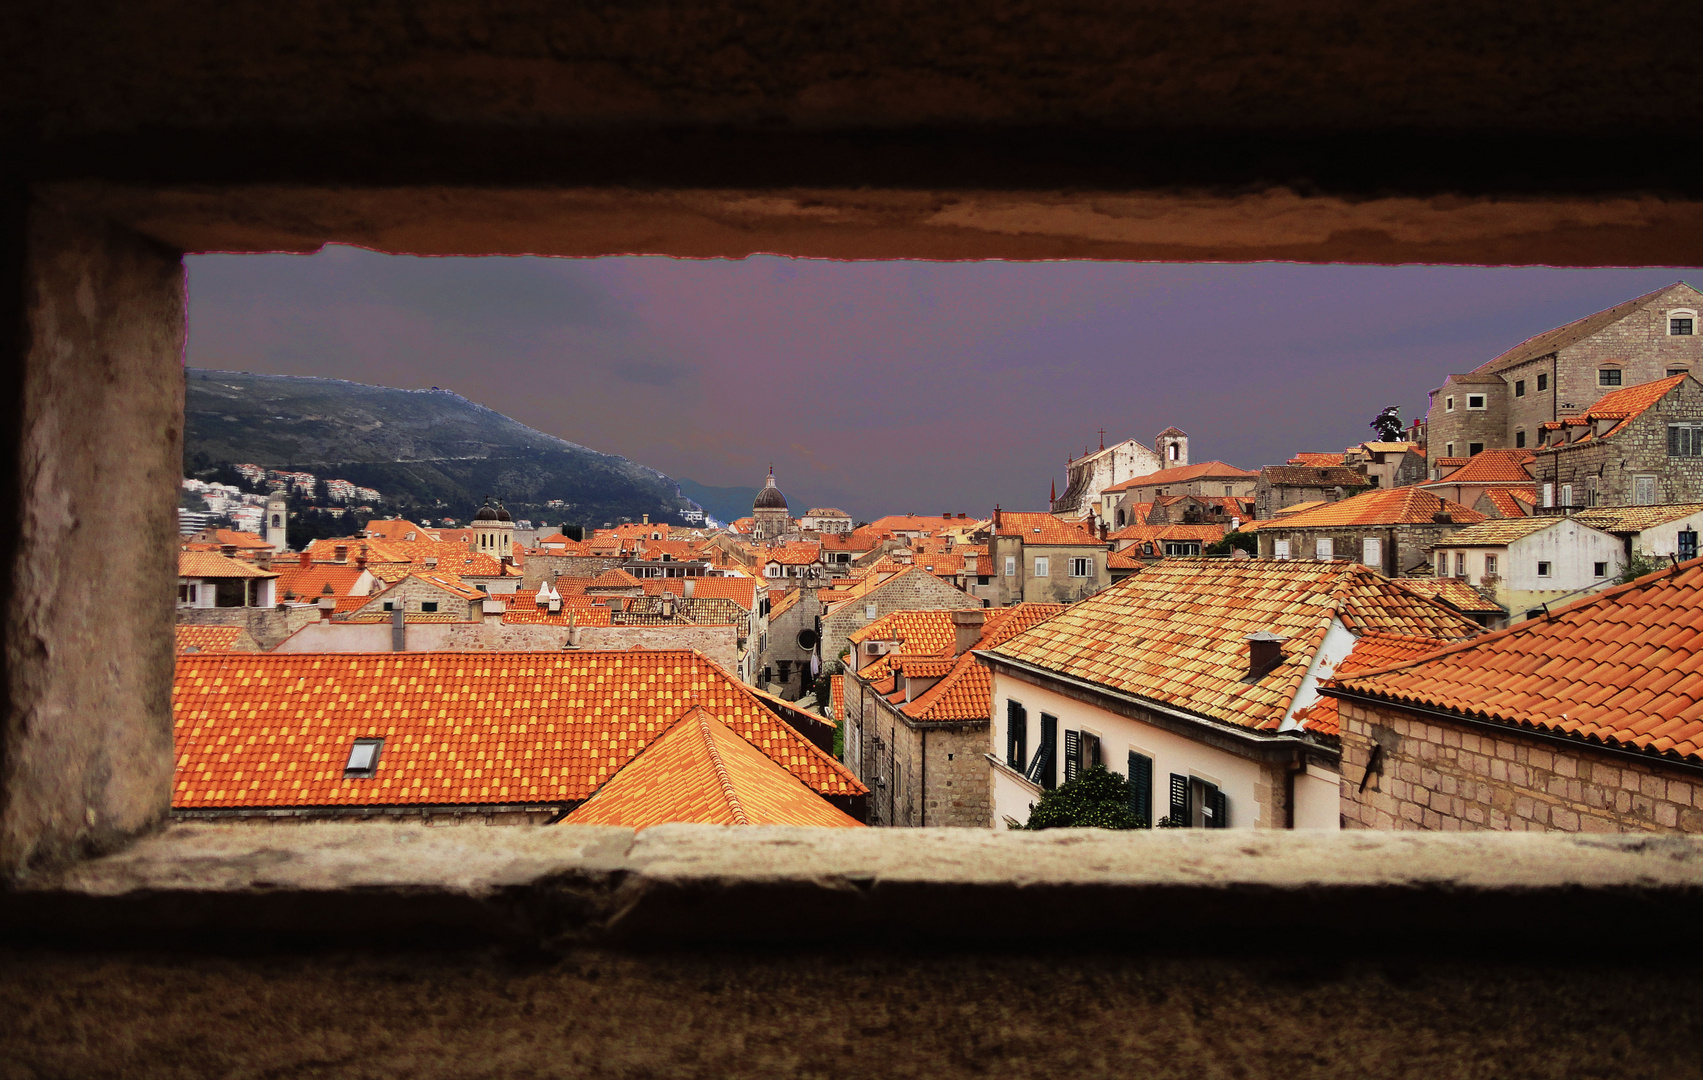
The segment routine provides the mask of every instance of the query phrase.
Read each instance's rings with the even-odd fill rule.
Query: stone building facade
[[[1703,307],[1703,294],[1681,281],[1531,338],[1467,374],[1450,375],[1439,389],[1432,391],[1427,423],[1428,459],[1471,456],[1474,443],[1488,449],[1535,446],[1541,425],[1579,414],[1606,393],[1692,370],[1703,363],[1703,338],[1696,318]]]
[[[1150,474],[1165,468],[1188,464],[1188,436],[1172,426],[1159,434],[1152,449],[1132,439],[1068,460],[1065,491],[1052,500],[1051,512],[1067,519],[1075,520],[1091,515],[1098,506],[1104,489],[1133,478]]]
[[[1005,606],[1018,603],[1071,603],[1096,593],[1112,583],[1107,558],[1113,545],[1103,536],[1051,514],[1027,512],[1006,512],[996,508],[988,541],[991,606]]]
[[[1361,470],[1343,466],[1305,466],[1281,465],[1262,468],[1254,487],[1254,502],[1256,519],[1271,520],[1281,509],[1309,502],[1331,502],[1355,496],[1369,489],[1372,484]]]
[[[1375,490],[1348,500],[1294,513],[1289,517],[1262,524],[1257,533],[1260,558],[1318,560],[1344,559],[1361,563],[1394,578],[1431,563],[1431,550],[1455,531],[1484,520],[1484,515],[1417,487]]]
[[[912,567],[890,574],[882,574],[882,581],[859,585],[851,597],[831,603],[822,615],[818,652],[824,663],[838,660],[847,651],[850,634],[891,612],[911,610],[953,610],[983,607],[982,602],[920,568]]]
[[[870,789],[868,824],[902,827],[988,827],[993,819],[986,755],[989,747],[989,718],[923,725],[910,724],[872,685],[848,677],[845,697],[847,762]]]
[[[1419,714],[1396,706],[1344,701],[1339,704],[1342,746],[1342,815],[1344,828],[1598,832],[1703,832],[1703,769],[1636,758],[1571,739],[1564,745],[1508,725],[1479,726],[1433,714]]]
[[[1544,425],[1532,466],[1540,507],[1577,508],[1671,504],[1703,500],[1703,383],[1688,375],[1663,379],[1609,395],[1577,417]]]

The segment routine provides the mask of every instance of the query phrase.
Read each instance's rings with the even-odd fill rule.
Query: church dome
[[[505,523],[512,522],[511,516],[500,503],[494,506],[488,502],[475,513],[474,521],[479,522],[496,522]]]
[[[753,510],[787,510],[787,502],[784,496],[776,486],[772,470],[766,479],[764,488],[760,490],[753,503]]]

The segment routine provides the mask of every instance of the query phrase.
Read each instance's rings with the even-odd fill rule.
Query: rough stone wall
[[[1508,431],[1504,447],[1516,446],[1515,432],[1523,431],[1526,437],[1525,448],[1534,449],[1537,445],[1541,424],[1556,419],[1561,415],[1556,388],[1558,358],[1556,354],[1548,354],[1501,372],[1507,388],[1507,415]],[[1542,392],[1537,389],[1539,374],[1548,376],[1548,385]],[[1517,394],[1519,381],[1524,383],[1524,395]]]
[[[1381,539],[1383,565],[1375,568],[1388,576],[1397,577],[1431,561],[1431,548],[1465,526],[1457,524],[1428,523],[1393,526],[1366,526],[1355,528],[1283,529],[1275,527],[1260,529],[1257,534],[1261,558],[1274,558],[1276,541],[1289,540],[1291,559],[1310,560],[1315,557],[1317,539],[1328,537],[1333,540],[1333,558],[1359,562],[1363,557],[1363,540],[1369,536]]]
[[[926,810],[926,826],[992,828],[991,768],[985,756],[991,749],[990,723],[929,729],[927,743],[927,764],[923,794]]]
[[[463,619],[483,617],[483,600],[468,600],[420,578],[409,576],[349,614],[365,616],[391,614],[383,608],[386,603],[400,606],[406,613],[434,614]],[[435,612],[426,612],[421,605],[426,603],[436,603]]]
[[[1598,382],[1598,369],[1605,360],[1621,363],[1622,386],[1637,385],[1665,377],[1670,366],[1692,368],[1703,364],[1703,335],[1674,337],[1667,335],[1666,309],[1681,306],[1703,310],[1703,302],[1693,292],[1688,299],[1654,302],[1596,334],[1558,351],[1556,358],[1557,407],[1561,416],[1578,413],[1618,387],[1601,387]]]
[[[869,788],[870,824],[904,827],[990,827],[992,812],[989,768],[985,755],[991,746],[988,721],[927,728],[912,725],[897,707],[874,692],[864,681],[852,675],[846,680],[847,762]],[[871,748],[881,747],[878,757]]]
[[[1496,449],[1512,445],[1507,407],[1509,387],[1499,379],[1483,382],[1457,382],[1451,375],[1434,397],[1428,415],[1428,453],[1430,461],[1449,456],[1452,444],[1454,457],[1468,457],[1472,442],[1482,443],[1482,449]],[[1475,410],[1467,408],[1468,395],[1485,395],[1485,409]],[[1447,409],[1448,398],[1454,398],[1454,410]]]
[[[1344,828],[1598,832],[1703,832],[1703,773],[1611,755],[1585,745],[1572,748],[1539,740],[1510,726],[1504,734],[1394,707],[1341,701],[1343,767],[1342,808]],[[1383,747],[1380,768],[1359,791],[1374,745]]]
[[[262,651],[270,651],[304,627],[318,621],[319,617],[317,607],[310,605],[287,605],[281,608],[178,608],[176,614],[176,623],[188,625],[239,626],[245,629]]]
[[[913,570],[896,577],[872,590],[859,600],[844,604],[823,619],[821,656],[838,658],[847,648],[849,634],[896,610],[955,610],[982,607],[981,601],[927,573]],[[866,616],[866,606],[869,602],[875,605],[874,619]]]
[[[758,671],[765,667],[770,668],[770,679],[776,682],[780,695],[787,700],[797,700],[809,684],[809,665],[812,651],[801,646],[798,641],[799,632],[813,630],[823,605],[816,599],[816,589],[804,589],[798,599],[778,617],[771,615],[766,638],[766,647],[762,649],[757,664]],[[789,676],[784,684],[779,684],[779,668],[781,660],[788,663]],[[839,655],[825,651],[821,655],[825,664]]]
[[[610,627],[581,627],[576,632],[578,646],[583,650],[624,650],[637,647],[650,650],[693,649],[703,654],[734,679],[740,679],[739,658],[736,642],[738,628],[731,626],[614,626]]]
[[[1555,500],[1560,504],[1562,484],[1574,484],[1573,505],[1585,505],[1588,481],[1595,476],[1598,486],[1597,506],[1634,505],[1636,475],[1656,476],[1656,503],[1703,502],[1703,457],[1689,458],[1668,456],[1668,424],[1683,422],[1703,422],[1703,385],[1692,379],[1681,384],[1612,439],[1536,454],[1535,473],[1540,499],[1544,482],[1555,483]]]
[[[546,581],[554,582],[557,577],[596,577],[608,569],[619,566],[624,561],[618,558],[530,554],[524,557],[521,568],[523,574],[520,587],[521,591],[535,591],[540,583]]]
[[[179,254],[109,225],[9,196],[0,201],[6,233],[6,281],[22,290],[0,303],[0,310],[16,318],[6,335],[12,363],[0,364],[8,455],[1,494],[8,509],[0,553],[8,562],[4,600],[4,679],[7,702],[0,732],[0,879],[116,845],[165,819],[172,772],[170,703],[176,575],[176,492],[181,474],[184,313],[183,277]]]
[[[1254,486],[1255,514],[1257,520],[1268,520],[1275,516],[1277,510],[1302,503],[1314,501],[1336,501],[1338,496],[1337,487],[1278,484],[1273,483],[1263,474]],[[1357,488],[1344,492],[1345,496],[1351,497],[1370,488]]]

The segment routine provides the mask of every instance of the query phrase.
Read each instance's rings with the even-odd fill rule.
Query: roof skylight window
[[[383,742],[382,738],[365,738],[356,740],[351,747],[344,774],[345,779],[366,779],[374,777]]]

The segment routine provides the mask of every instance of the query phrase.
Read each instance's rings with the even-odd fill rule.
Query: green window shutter
[[[1223,792],[1214,785],[1203,785],[1203,806],[1204,828],[1228,828],[1227,807],[1227,799]]]
[[[1064,749],[1065,779],[1067,783],[1076,778],[1080,770],[1081,739],[1079,731],[1067,729],[1064,733]]]
[[[1040,727],[1041,749],[1037,752],[1045,754],[1044,765],[1039,775],[1035,779],[1043,789],[1053,789],[1057,787],[1057,747],[1058,723],[1057,718],[1043,713],[1040,717]]]
[[[1192,815],[1190,805],[1190,782],[1188,776],[1177,774],[1170,774],[1170,808],[1169,815],[1174,825],[1181,827],[1192,827]]]
[[[1008,701],[1007,733],[1008,737],[1008,766],[1021,772],[1025,768],[1026,750],[1026,709],[1015,701]]]
[[[1153,828],[1152,804],[1153,762],[1151,758],[1131,751],[1128,756],[1128,778],[1130,786],[1130,810],[1144,828]]]

